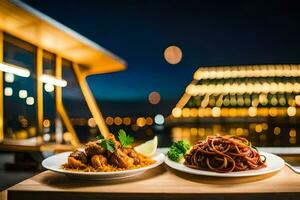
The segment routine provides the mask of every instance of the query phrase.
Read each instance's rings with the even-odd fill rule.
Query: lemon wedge
[[[142,155],[150,157],[154,155],[157,149],[158,141],[157,136],[156,136],[151,140],[147,141],[144,143],[135,147],[134,146],[134,150],[138,153],[142,154]]]

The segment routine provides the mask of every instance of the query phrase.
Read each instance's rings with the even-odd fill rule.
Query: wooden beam
[[[3,125],[4,117],[4,109],[3,102],[4,104],[3,97],[4,99],[3,84],[3,73],[4,72],[0,71],[0,143],[2,143],[4,138],[4,129]],[[3,33],[0,29],[0,63],[4,62],[3,61],[4,51],[3,40],[4,42]]]
[[[36,87],[37,105],[37,130],[39,131],[36,133],[40,136],[42,135],[43,131],[43,84],[40,79],[41,76],[43,72],[43,51],[42,49],[38,47],[36,53]]]
[[[80,68],[77,63],[73,63],[73,68],[80,87],[84,96],[90,111],[95,121],[98,126],[100,132],[105,138],[109,133],[109,131],[106,125],[105,121],[93,95],[86,81],[85,76],[81,73]]]
[[[68,131],[71,135],[71,144],[74,146],[78,146],[80,143],[74,128],[68,115],[67,112],[66,112],[62,102],[62,88],[57,86],[56,87],[55,94],[56,110],[59,115],[59,117],[61,117]],[[57,55],[56,58],[55,74],[57,79],[62,79],[62,60],[61,56]]]

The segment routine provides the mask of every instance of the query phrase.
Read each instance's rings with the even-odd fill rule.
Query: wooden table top
[[[300,176],[293,172],[287,167],[276,173],[261,176],[241,178],[219,178],[190,175],[175,171],[163,165],[138,176],[127,179],[110,181],[88,181],[71,179],[63,175],[48,171],[43,172],[16,185],[8,189],[8,200],[41,199],[45,200],[68,199],[77,200],[96,199],[143,199],[145,200],[152,199],[228,199],[232,200],[237,199],[252,199],[250,198],[269,199],[279,198],[288,199],[299,199],[300,191]]]

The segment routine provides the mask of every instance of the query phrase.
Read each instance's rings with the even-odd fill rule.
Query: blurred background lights
[[[14,74],[9,73],[5,73],[5,81],[8,83],[13,83],[14,81]]]
[[[33,105],[34,103],[34,98],[32,97],[27,97],[26,100],[26,104],[29,105]]]
[[[88,121],[88,126],[94,128],[97,126],[96,121],[95,122],[94,118],[89,118]]]
[[[146,124],[146,119],[143,117],[139,117],[136,121],[137,126],[142,127],[144,127]]]
[[[54,90],[54,85],[50,84],[51,83],[46,83],[44,86],[45,91],[48,92],[53,92]]]
[[[248,113],[250,117],[255,117],[257,114],[257,108],[255,107],[250,107],[249,106]]]
[[[160,125],[164,124],[164,116],[160,114],[157,114],[154,118],[154,122],[158,125]]]
[[[212,110],[212,116],[215,117],[219,117],[221,114],[221,109],[218,107],[214,107]]]
[[[147,117],[146,120],[146,125],[151,126],[153,123],[153,119],[151,117]]]
[[[5,87],[4,91],[4,95],[7,96],[12,96],[13,94],[13,89],[10,87]]]
[[[180,108],[176,107],[172,110],[172,113],[173,117],[178,118],[181,116],[182,112]]]
[[[51,126],[51,123],[49,119],[45,119],[43,122],[43,126],[47,128]]]
[[[155,91],[153,92],[151,92],[148,97],[149,102],[152,104],[158,104],[160,102],[160,98],[161,98],[159,93]]]
[[[118,126],[122,124],[122,119],[119,117],[115,117],[114,120],[115,125],[117,125]]]
[[[274,129],[274,133],[275,135],[279,135],[281,133],[281,129],[279,127],[275,127]]]
[[[176,46],[170,46],[166,48],[164,52],[164,57],[166,61],[170,64],[178,64],[182,59],[182,52],[180,48]]]
[[[21,98],[25,98],[29,95],[28,94],[26,90],[20,90],[19,93],[19,97]]]
[[[294,107],[289,107],[288,106],[287,111],[288,116],[295,116],[296,114],[296,108]]]
[[[114,119],[113,118],[109,116],[109,117],[106,118],[105,121],[107,125],[113,125],[114,121]]]
[[[129,117],[125,117],[124,119],[123,117],[123,124],[127,126],[131,124],[131,119]]]
[[[47,133],[43,135],[43,140],[46,141],[50,141],[50,137],[51,138],[50,134]]]

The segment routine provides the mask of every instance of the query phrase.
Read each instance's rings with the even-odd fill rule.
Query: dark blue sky
[[[191,80],[193,72],[200,66],[223,65],[289,63],[300,63],[300,20],[299,3],[295,1],[181,1],[149,1],[103,0],[99,1],[93,0],[24,0],[30,5],[99,44],[126,60],[128,64],[128,69],[122,72],[93,76],[88,79],[90,86],[98,99],[111,100],[146,100],[148,95],[152,91],[160,92],[163,100],[168,99],[177,100],[182,94],[186,86]],[[183,61],[177,65],[170,65],[164,61],[163,52],[166,47],[173,44],[177,45],[183,50]]]

